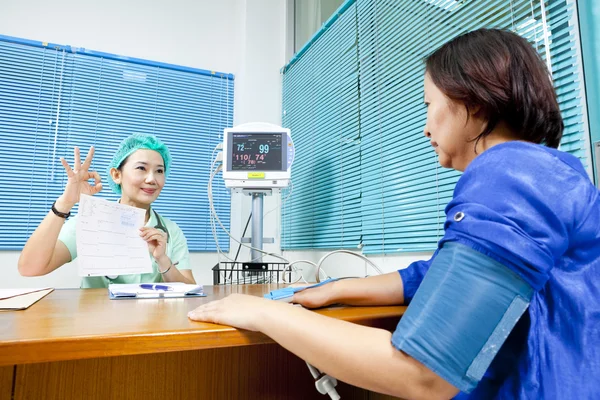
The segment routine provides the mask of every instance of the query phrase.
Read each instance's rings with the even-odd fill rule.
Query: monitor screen
[[[249,134],[243,133],[232,133],[231,148],[231,171],[282,171],[282,157],[283,139],[284,133],[253,133]]]

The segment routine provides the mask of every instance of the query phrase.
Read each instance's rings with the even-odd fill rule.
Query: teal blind
[[[283,88],[284,126],[291,128],[295,143],[307,141],[309,149],[298,148],[293,172],[294,192],[283,210],[282,245],[285,249],[332,247],[362,247],[364,253],[378,254],[433,250],[443,233],[444,208],[451,198],[459,173],[441,168],[422,131],[426,117],[423,98],[424,57],[456,35],[482,27],[511,29],[531,41],[545,60],[550,55],[550,65],[566,127],[561,149],[575,154],[587,165],[589,150],[586,139],[580,68],[581,64],[573,2],[564,0],[540,2],[527,0],[499,1],[410,0],[396,1],[357,0],[346,2],[323,28],[284,69]],[[342,147],[337,152],[327,144],[333,133],[322,128],[323,121],[334,121],[333,126],[345,127],[341,139],[351,139],[356,156],[348,166],[353,172],[339,191],[334,177],[343,174],[345,165],[328,164],[328,175],[318,174],[319,160],[345,154]],[[314,95],[323,89],[333,97],[334,91],[343,81],[341,49],[345,40],[352,44],[351,50],[356,52],[357,90],[352,94],[325,99]],[[340,218],[335,211],[349,192],[359,199],[360,207]],[[358,243],[340,235],[336,229],[340,224],[356,228],[360,239]],[[347,20],[356,21],[353,29],[346,32],[351,37],[339,38],[339,27]],[[314,181],[319,176],[329,182],[328,190],[315,190]],[[337,120],[339,103],[356,109]],[[322,210],[315,206],[316,200],[333,207]],[[327,82],[329,73],[335,73],[334,82]],[[331,233],[327,241],[321,240],[325,232]],[[302,219],[302,229],[295,223]],[[314,62],[331,59],[330,63]]]
[[[317,248],[354,247],[360,243],[361,227],[361,215],[360,188],[361,172],[358,103],[358,58],[356,36],[356,5],[351,5],[330,27],[302,57],[303,61],[283,75],[283,125],[291,129],[297,155],[293,167],[293,192],[282,213],[282,248]]]
[[[170,147],[173,160],[166,186],[153,206],[161,214],[176,221],[185,233],[191,251],[215,251],[216,247],[209,224],[207,189],[211,154],[224,128],[231,126],[233,110],[233,76],[229,75],[115,56],[84,50],[5,38],[0,44],[0,154],[7,167],[0,177],[0,249],[20,249],[47,212],[52,202],[61,194],[66,182],[64,170],[58,159],[63,156],[72,163],[72,148],[78,145],[84,154],[92,144],[96,150],[92,168],[100,173],[105,188],[98,196],[117,200],[108,185],[107,167],[121,140],[135,132],[155,134]],[[214,182],[215,207],[225,225],[229,226],[230,200],[222,182]],[[228,243],[225,233],[220,233],[219,240]]]

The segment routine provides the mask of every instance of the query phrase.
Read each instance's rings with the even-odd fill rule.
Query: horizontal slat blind
[[[361,150],[366,155],[379,153],[377,157],[363,157],[363,217],[365,253],[388,253],[433,250],[443,233],[444,209],[451,197],[459,173],[439,167],[436,157],[422,131],[426,116],[423,99],[424,56],[459,34],[482,27],[512,28],[513,24],[528,18],[531,12],[529,1],[513,2],[509,8],[506,1],[470,2],[459,3],[452,1],[407,1],[359,1],[359,44],[361,84],[361,135],[363,139]],[[374,85],[365,85],[371,76]],[[383,216],[376,220],[375,215]]]
[[[565,128],[560,149],[568,152],[580,158],[585,167],[591,168],[591,155],[587,127],[585,103],[583,99],[584,94],[580,44],[578,28],[574,21],[576,14],[576,5],[574,1],[560,1],[552,0],[546,2],[548,40],[550,44],[551,66],[553,80],[557,91],[559,103],[565,124]]]
[[[346,132],[346,137],[359,138],[360,144],[354,166],[358,172],[347,186],[359,188],[360,211],[343,221],[361,227],[363,252],[378,254],[433,250],[443,233],[444,208],[451,198],[459,173],[441,168],[422,131],[426,116],[423,100],[424,57],[456,35],[483,27],[511,29],[534,43],[544,60],[548,42],[551,68],[566,126],[561,148],[580,157],[585,165],[589,153],[584,130],[584,106],[581,97],[580,59],[575,27],[573,23],[574,2],[546,0],[544,9],[539,1],[519,0],[464,1],[444,0],[358,0],[342,5],[343,14],[329,28],[325,27],[284,71],[284,111],[297,116],[294,121],[284,115],[284,122],[291,130],[296,141],[308,140],[311,145],[310,151],[297,150],[297,164],[318,165],[319,158],[326,156],[327,147],[314,132],[314,114],[300,113],[298,109],[328,109],[330,116],[335,114],[335,103],[327,100],[315,105],[314,91],[323,84],[312,77],[322,68],[309,56],[340,22],[345,14],[356,13],[358,57],[358,91],[353,95],[358,99],[359,117],[354,132]],[[319,237],[310,245],[289,235],[294,228],[293,220],[302,219],[304,226],[316,233],[317,221],[327,221],[328,210],[306,207],[310,212],[288,207],[285,212],[283,231],[289,242],[283,241],[284,248],[322,247]],[[323,204],[338,204],[341,195],[334,190],[316,193],[308,186],[296,188],[290,203],[296,198],[320,196]],[[332,229],[334,223],[318,224],[320,230]],[[309,82],[302,85],[292,84],[302,80]],[[546,26],[542,17],[543,8],[545,12]],[[356,5],[355,11],[348,4]],[[309,230],[304,237],[312,235]]]
[[[51,49],[39,48],[0,41],[0,159],[3,166],[0,176],[0,249],[18,249],[48,211],[51,203],[49,199],[58,197],[62,188],[59,183],[51,179],[53,165],[52,160],[55,153],[55,126],[53,122],[56,118],[58,95],[61,89],[60,72],[65,53]]]
[[[172,166],[165,188],[154,205],[159,213],[176,221],[185,233],[191,251],[215,251],[216,247],[210,228],[207,194],[211,152],[220,141],[222,130],[232,124],[233,106],[233,78],[229,75],[218,73],[200,73],[182,68],[167,68],[162,65],[127,61],[89,54],[64,52],[30,46],[17,45],[29,51],[54,53],[54,58],[65,56],[64,62],[55,67],[52,73],[62,77],[61,91],[48,106],[54,110],[60,105],[60,113],[44,119],[46,130],[48,121],[52,121],[52,145],[56,131],[55,157],[40,158],[31,154],[30,146],[24,145],[27,158],[37,160],[49,170],[38,175],[51,183],[50,188],[43,195],[39,189],[26,192],[16,187],[16,191],[21,201],[39,197],[39,204],[32,208],[37,214],[28,219],[27,228],[11,243],[4,241],[0,244],[6,248],[20,248],[54,200],[60,194],[65,183],[65,173],[57,158],[62,155],[71,163],[73,146],[79,146],[85,154],[90,145],[95,145],[96,151],[92,168],[100,173],[105,187],[99,197],[117,199],[108,186],[107,167],[121,140],[133,133],[150,133],[156,135],[169,146],[172,154]],[[230,218],[230,198],[219,176],[214,185],[215,206],[224,224],[228,227]],[[221,231],[218,239],[228,248],[229,239]],[[31,61],[32,69],[40,68],[39,60]],[[0,221],[9,211],[0,209]],[[15,118],[12,122],[20,126],[21,121]],[[22,177],[23,181],[28,182],[30,178]]]
[[[303,155],[296,158],[292,171],[294,192],[283,210],[282,221],[284,227],[282,235],[282,248],[322,248],[355,247],[360,243],[361,226],[360,215],[360,143],[358,135],[358,101],[356,94],[358,89],[355,6],[351,6],[332,26],[303,56],[304,61],[292,67],[284,76],[283,111],[283,124],[291,129],[297,154]]]

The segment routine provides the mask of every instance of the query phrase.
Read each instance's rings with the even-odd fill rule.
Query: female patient
[[[563,131],[563,123],[547,69],[528,41],[510,32],[482,29],[455,38],[427,57],[424,81],[424,98],[428,113],[424,132],[443,166],[464,172],[456,186],[453,198],[446,208],[445,232],[431,261],[412,263],[406,270],[370,278],[338,281],[295,294],[294,301],[310,308],[337,303],[356,305],[410,304],[394,333],[336,320],[289,305],[250,296],[235,295],[199,307],[188,315],[192,320],[207,321],[263,332],[287,349],[332,376],[355,385],[409,399],[447,399],[453,397],[479,399],[597,399],[600,366],[600,197],[578,158],[557,150]]]
[[[110,283],[173,282],[195,283],[189,264],[189,255],[186,238],[180,228],[172,221],[160,215],[150,207],[164,187],[166,176],[169,171],[171,158],[167,146],[154,136],[150,135],[135,134],[122,141],[108,169],[109,183],[113,191],[121,196],[119,202],[128,205],[146,210],[145,226],[140,229],[140,235],[146,241],[153,260],[153,272],[148,274],[128,275],[113,277],[83,277],[82,288],[92,288],[105,287]],[[81,193],[91,195],[99,192],[103,188],[98,172],[89,171],[94,152],[92,147],[83,163],[80,160],[80,150],[76,147],[74,151],[74,164],[72,169],[63,158],[60,158],[69,179],[63,193],[55,202],[47,215],[26,243],[20,256],[18,264],[19,272],[25,276],[38,276],[47,274],[77,258],[76,235],[76,216],[67,220],[71,210],[78,201]],[[95,179],[95,185],[88,184],[90,179]]]

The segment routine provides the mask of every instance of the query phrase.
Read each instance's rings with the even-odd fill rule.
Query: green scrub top
[[[189,253],[187,241],[182,231],[176,223],[164,217],[160,216],[163,225],[167,228],[169,236],[166,252],[166,254],[173,263],[180,262],[176,267],[180,270],[187,270],[191,269],[189,265]],[[109,283],[129,284],[136,283],[150,283],[163,281],[162,276],[158,271],[158,265],[151,255],[152,263],[152,273],[128,275],[121,275],[113,279],[108,279],[105,277],[82,277],[81,288],[107,288]],[[76,235],[76,227],[77,215],[66,221],[62,228],[58,239],[65,244],[71,255],[71,261],[75,260],[77,256]],[[151,210],[149,219],[145,226],[148,227],[155,227],[159,224],[156,213]]]

